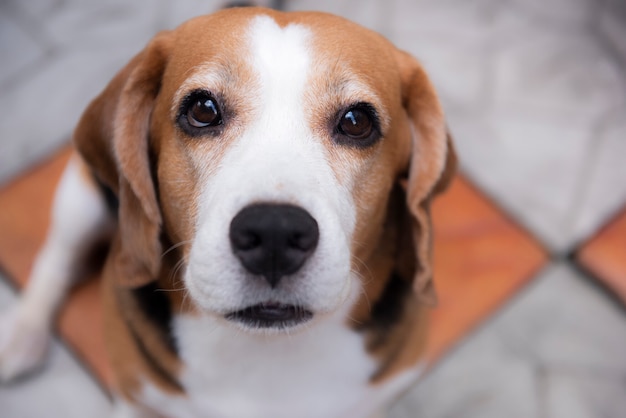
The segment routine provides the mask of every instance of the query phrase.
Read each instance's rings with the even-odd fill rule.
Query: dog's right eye
[[[209,93],[205,91],[196,91],[186,97],[181,106],[178,119],[179,126],[189,134],[194,135],[200,134],[207,129],[218,127],[223,124],[222,113],[217,99]]]

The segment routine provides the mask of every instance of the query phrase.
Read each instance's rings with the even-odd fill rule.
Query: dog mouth
[[[291,305],[276,303],[262,303],[245,308],[225,315],[226,319],[237,322],[252,328],[271,329],[281,329],[293,327],[309,321],[313,316],[312,312],[301,306]]]

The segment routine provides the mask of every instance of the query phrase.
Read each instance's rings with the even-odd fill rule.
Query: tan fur
[[[180,367],[180,363],[177,358],[167,351],[158,337],[128,297],[130,290],[126,287],[120,287],[114,279],[114,263],[108,263],[104,271],[104,277],[102,288],[105,324],[105,341],[115,379],[116,389],[119,394],[129,401],[134,401],[146,378],[167,393],[182,393],[180,387],[167,378],[154,364],[162,365],[168,376],[176,376]],[[142,339],[150,350],[155,362],[151,362],[144,351],[140,349],[137,343],[137,337]],[[120,243],[114,243],[113,247],[114,251]]]

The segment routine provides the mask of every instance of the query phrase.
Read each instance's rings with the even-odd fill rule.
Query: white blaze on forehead
[[[258,16],[253,22],[248,33],[253,57],[253,66],[259,78],[262,96],[261,100],[273,109],[295,110],[301,108],[303,91],[306,83],[310,65],[310,59],[307,46],[310,35],[309,31],[304,27],[292,24],[282,28],[269,16]]]

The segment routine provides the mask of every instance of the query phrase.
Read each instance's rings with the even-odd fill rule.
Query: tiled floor
[[[591,274],[601,279],[604,283],[608,287],[624,300],[626,299],[626,258],[624,252],[626,249],[626,208],[614,218],[609,221],[594,237],[583,245],[574,255],[575,260],[579,263],[581,267]]]
[[[534,283],[518,295],[514,301],[465,342],[413,391],[406,396],[393,410],[392,418],[422,417],[433,418],[448,417],[471,418],[533,417],[566,418],[624,417],[626,409],[626,357],[623,353],[626,346],[626,322],[623,308],[614,305],[565,263],[555,263],[541,273]]]
[[[110,403],[105,394],[98,386],[91,377],[79,364],[70,352],[59,342],[55,341],[49,354],[48,362],[43,370],[31,378],[27,377],[9,386],[0,386],[0,416],[8,418],[40,418],[45,417],[82,418],[91,417],[95,418],[106,417],[110,415]],[[4,307],[15,301],[15,294],[5,283],[0,289],[0,307]]]
[[[423,417],[618,418],[626,415],[626,310],[568,257],[626,205],[626,2],[619,0],[371,0],[330,1],[292,0],[285,2],[290,9],[320,9],[344,15],[380,32],[421,59],[440,91],[461,158],[464,173],[545,245],[554,260],[515,299],[447,356],[416,389],[403,398],[390,414],[395,418]],[[221,1],[179,0],[28,0],[0,1],[0,165],[0,183],[4,183],[52,150],[65,143],[82,109],[118,68],[158,30],[171,27],[193,15],[217,8]],[[0,415],[7,418],[31,416],[95,416],[108,408],[101,391],[60,345],[56,346],[45,375],[9,388],[0,388]],[[66,400],[80,393],[85,409],[70,411]],[[608,247],[623,261],[626,257],[626,246],[620,240]],[[5,285],[0,286],[0,308],[6,306],[11,292]],[[626,282],[623,270],[617,282]]]

